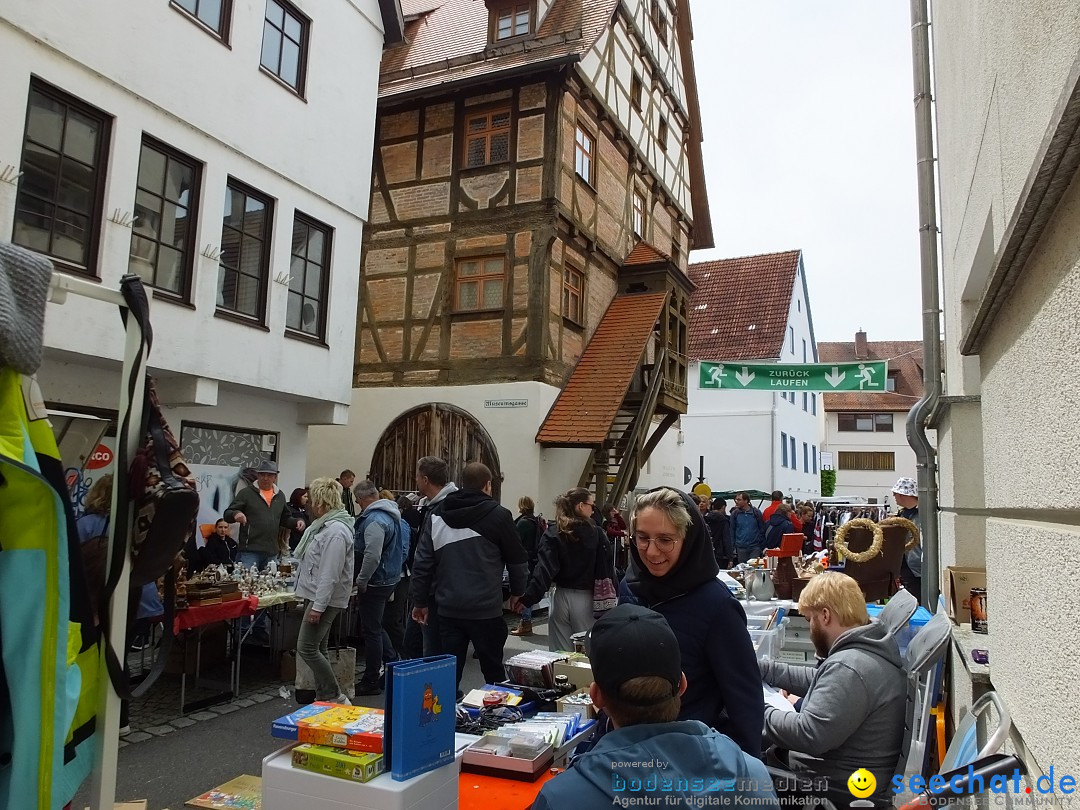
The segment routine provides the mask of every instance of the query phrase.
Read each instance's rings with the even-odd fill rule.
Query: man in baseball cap
[[[898,516],[905,518],[919,525],[918,493],[916,480],[909,477],[901,477],[892,488],[894,499],[899,509]],[[923,556],[923,550],[920,544],[907,551],[902,562],[900,576],[902,585],[917,598],[921,599],[921,580]]]
[[[603,735],[591,750],[574,760],[573,766],[544,785],[532,806],[533,810],[573,807],[581,810],[606,809],[615,804],[664,803],[669,795],[683,800],[705,795],[717,795],[754,797],[747,804],[778,810],[779,806],[768,771],[762,762],[746,754],[728,737],[698,721],[678,721],[681,698],[687,686],[677,639],[663,615],[641,606],[626,604],[614,608],[597,621],[585,640],[594,678],[589,690],[594,706],[605,711],[614,729]]]

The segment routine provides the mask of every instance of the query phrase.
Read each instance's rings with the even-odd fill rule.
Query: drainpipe
[[[932,612],[936,609],[940,590],[940,566],[936,451],[925,434],[927,417],[934,409],[941,395],[941,352],[938,241],[932,109],[928,0],[911,0],[912,47],[920,235],[920,262],[925,393],[908,414],[906,428],[907,441],[916,453],[923,554],[921,603]]]

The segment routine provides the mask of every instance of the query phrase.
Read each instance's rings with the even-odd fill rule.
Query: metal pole
[[[920,235],[920,269],[922,293],[922,321],[925,393],[908,414],[906,428],[908,443],[916,452],[923,559],[921,601],[931,612],[935,609],[940,591],[940,567],[936,452],[926,435],[926,421],[941,395],[941,354],[940,309],[935,169],[928,4],[928,0],[911,0],[913,78]]]
[[[119,735],[120,699],[112,687],[105,661],[103,648],[99,671],[98,728],[96,732],[98,740],[90,794],[91,810],[113,810],[115,801]],[[124,359],[119,390],[118,426],[123,424],[125,416],[130,410],[131,416],[127,436],[128,451],[132,456],[142,442],[141,428],[147,356],[144,351],[138,368],[134,368],[136,355],[144,339],[141,329],[135,318],[129,317],[127,321]],[[130,555],[125,552],[123,566],[118,583],[110,599],[108,628],[103,628],[104,639],[119,653],[122,661],[127,652],[127,614],[130,573]],[[129,527],[133,520],[133,502],[117,503],[118,488],[114,487],[109,530],[109,560],[116,540],[116,528],[123,519]],[[126,307],[120,292],[112,291],[106,296],[94,285],[86,285],[94,289],[93,297]],[[59,289],[80,294],[89,294],[71,283],[72,279],[60,276]],[[126,475],[133,458],[116,457],[116,475]],[[136,383],[134,396],[129,404],[127,383],[131,374],[135,375]],[[151,291],[147,289],[147,297],[151,299]]]

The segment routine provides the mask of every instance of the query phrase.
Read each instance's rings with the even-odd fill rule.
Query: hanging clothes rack
[[[125,554],[121,576],[110,598],[108,627],[102,628],[103,640],[99,682],[97,745],[91,783],[91,810],[113,810],[115,801],[119,735],[120,701],[108,676],[104,656],[105,642],[117,650],[126,650],[127,595],[130,577],[130,554]],[[128,424],[126,447],[131,458],[116,458],[117,475],[125,475],[141,442],[141,414],[143,409],[144,385],[135,385],[130,396],[127,385],[130,379],[142,380],[145,376],[148,358],[145,349],[146,336],[136,318],[125,317],[125,349],[119,390],[118,425]],[[114,289],[54,272],[50,280],[48,302],[63,305],[71,294],[105,302],[117,307],[126,316],[127,305],[119,289]],[[130,526],[133,520],[132,503],[118,504],[119,488],[114,487],[111,514],[123,518]],[[109,522],[109,559],[116,542],[116,528],[121,522],[117,519]],[[152,299],[152,290],[146,289],[148,302]],[[124,419],[131,412],[132,418]]]

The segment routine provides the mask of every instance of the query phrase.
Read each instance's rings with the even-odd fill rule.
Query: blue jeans
[[[533,609],[532,607],[523,607],[523,608],[520,614],[520,622],[531,622],[532,619]]]
[[[358,605],[361,622],[361,632],[364,642],[365,670],[360,680],[365,684],[374,685],[380,683],[380,670],[384,662],[396,660],[398,656],[383,625],[383,617],[389,597],[394,593],[394,584],[384,586],[368,586],[364,592],[358,595]]]

